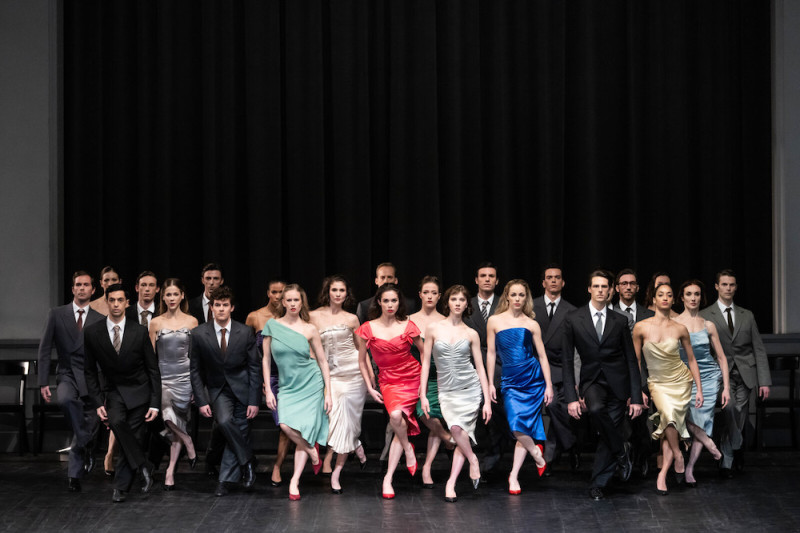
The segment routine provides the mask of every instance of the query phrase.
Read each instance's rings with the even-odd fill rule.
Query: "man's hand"
[[[145,422],[150,422],[156,419],[158,415],[158,410],[154,408],[149,408],[145,418]]]
[[[768,386],[761,386],[758,391],[759,397],[763,400],[764,400],[768,399],[770,391],[770,387]]]
[[[46,403],[50,403],[52,395],[51,394],[50,387],[48,386],[44,386],[40,388],[41,395],[44,400]]]
[[[108,418],[106,410],[104,406],[101,406],[96,409],[98,415],[100,419],[104,422],[108,420]]]
[[[212,411],[210,405],[206,405],[198,408],[201,415],[207,418],[211,418],[212,414]]]
[[[581,403],[578,401],[568,403],[568,411],[570,416],[576,419],[580,419],[582,411],[581,410]]]
[[[632,419],[633,419],[639,416],[642,412],[643,406],[640,404],[630,404],[629,409],[629,414]]]
[[[252,419],[256,417],[259,411],[259,407],[255,405],[249,405],[247,408],[246,414],[246,418],[248,419]]]

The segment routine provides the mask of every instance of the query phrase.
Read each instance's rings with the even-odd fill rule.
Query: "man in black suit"
[[[500,300],[494,292],[499,282],[497,270],[493,263],[487,261],[477,265],[475,281],[479,293],[471,299],[471,304],[474,311],[470,316],[464,318],[464,322],[478,333],[480,341],[483,360],[485,366],[487,353],[487,337],[486,330],[488,318],[493,314]],[[511,435],[503,405],[500,386],[502,363],[498,356],[495,363],[494,382],[497,392],[497,401],[492,405],[493,415],[486,427],[486,434],[479,437],[480,443],[485,450],[481,472],[485,474],[491,472],[502,456],[505,449],[511,441]]]
[[[630,445],[624,440],[619,428],[625,413],[626,404],[630,399],[629,414],[633,419],[642,413],[642,401],[640,375],[630,330],[624,317],[608,309],[606,299],[613,280],[606,271],[596,270],[590,274],[588,291],[591,296],[589,304],[572,310],[565,318],[562,356],[563,386],[570,416],[578,420],[582,413],[580,398],[584,400],[590,416],[599,432],[600,441],[596,452],[589,492],[591,499],[598,500],[604,497],[603,489],[618,467],[622,481],[629,479],[632,466],[629,455]],[[576,349],[581,360],[580,390],[576,387],[574,359]]]
[[[553,402],[546,408],[550,418],[544,455],[546,462],[550,464],[560,451],[569,451],[570,465],[573,470],[579,468],[579,453],[576,436],[572,426],[572,420],[568,413],[563,388],[562,355],[564,328],[564,318],[575,307],[561,297],[561,293],[565,285],[561,267],[556,264],[549,264],[542,272],[542,285],[545,291],[542,296],[534,299],[534,307],[535,319],[541,327],[543,343],[547,354],[554,393]]]
[[[210,296],[213,291],[224,284],[222,268],[218,263],[209,263],[203,267],[201,274],[201,282],[204,287],[203,293],[189,301],[189,313],[197,319],[200,325],[213,320],[212,312],[210,306]]]
[[[228,493],[226,483],[236,482],[243,477],[243,484],[246,489],[252,488],[255,481],[255,459],[250,442],[248,421],[258,415],[263,383],[261,361],[252,329],[231,319],[231,314],[234,309],[234,294],[228,287],[222,286],[211,292],[211,303],[214,319],[193,329],[192,342],[191,379],[195,401],[202,416],[214,418],[227,443],[223,456],[216,495],[222,496]]]
[[[626,268],[619,271],[616,276],[615,287],[620,299],[614,306],[614,310],[622,314],[628,320],[629,328],[632,332],[636,323],[655,315],[654,311],[648,309],[646,305],[639,305],[636,299],[639,288],[638,279],[635,269]],[[648,458],[651,454],[652,443],[651,434],[647,421],[647,416],[641,416],[630,420],[629,441],[632,447],[633,462],[642,477],[646,477],[649,470]],[[649,403],[649,391],[647,383],[648,372],[645,360],[641,357],[640,364],[641,381],[644,406],[647,410]]]
[[[126,319],[133,321],[149,329],[150,321],[159,314],[156,298],[160,290],[156,275],[152,272],[146,270],[139,274],[136,281],[135,290],[138,296],[137,301],[134,305],[130,305],[126,310]]]
[[[376,274],[375,281],[376,289],[387,283],[400,284],[396,275],[396,268],[391,262],[386,262],[379,264],[376,268]],[[362,324],[368,320],[368,314],[374,299],[374,295],[370,298],[363,300],[358,304],[356,313],[360,323]],[[407,296],[404,295],[407,315],[416,312],[416,306],[415,301]]]
[[[157,417],[161,404],[161,380],[157,359],[146,328],[126,319],[125,312],[129,296],[120,284],[114,284],[105,289],[109,313],[108,318],[85,327],[86,364],[85,375],[88,389],[100,419],[107,422],[121,448],[116,461],[112,501],[118,503],[125,500],[132,484],[135,473],[140,471],[144,480],[143,493],[149,492],[153,483],[153,466],[145,457],[142,445],[145,427],[143,423],[152,421]],[[98,365],[102,371],[105,379],[105,386],[102,392],[98,375]]]
[[[723,426],[721,431],[720,450],[723,455],[720,464],[720,475],[729,478],[733,476],[732,467],[738,470],[743,469],[743,441],[742,434],[747,418],[748,408],[752,391],[756,389],[759,397],[763,400],[769,397],[771,383],[771,376],[767,355],[753,313],[738,305],[734,305],[733,299],[738,288],[736,275],[733,270],[727,269],[717,272],[715,287],[718,294],[718,300],[700,312],[701,316],[715,324],[719,337],[719,341],[728,363],[731,400],[722,411]]]
[[[41,396],[47,404],[52,400],[49,382],[52,349],[54,344],[58,354],[57,377],[57,400],[62,411],[73,432],[69,456],[68,479],[68,491],[73,492],[81,491],[80,478],[92,470],[94,463],[92,444],[99,426],[94,407],[88,399],[88,392],[84,375],[84,327],[102,320],[103,316],[89,307],[89,303],[94,290],[92,277],[84,271],[76,271],[72,278],[73,301],[69,304],[51,309],[49,313],[38,351],[38,377]]]

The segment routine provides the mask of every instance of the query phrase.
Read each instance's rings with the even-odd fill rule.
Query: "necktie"
[[[210,303],[211,302],[209,302],[206,320],[207,322],[211,322],[213,318],[212,309]]]
[[[149,311],[145,310],[140,313],[141,316],[140,323],[143,326],[148,327],[148,322],[147,318],[149,313]]]
[[[115,350],[117,354],[119,354],[121,345],[120,330],[120,326],[116,325],[113,328],[113,338],[112,343]]]
[[[597,320],[595,324],[595,327],[597,335],[598,341],[602,341],[603,327],[603,320],[602,313],[598,311],[596,314]]]
[[[731,313],[732,310],[730,306],[725,309],[725,311],[727,314],[727,318],[728,328],[731,334],[733,334],[734,330],[734,326]]]
[[[488,319],[488,308],[489,302],[487,301],[482,301],[481,304],[481,313],[485,321],[489,320]]]
[[[78,314],[77,325],[78,331],[82,331],[83,324],[83,320],[82,316],[85,311],[82,309],[77,310]]]
[[[555,302],[551,302],[547,305],[550,307],[548,315],[549,319],[551,319],[552,320],[554,313]]]
[[[220,348],[223,355],[226,355],[227,346],[226,337],[226,328],[221,328],[220,332],[221,334]]]
[[[631,307],[627,307],[625,311],[629,314],[633,315],[632,309]]]

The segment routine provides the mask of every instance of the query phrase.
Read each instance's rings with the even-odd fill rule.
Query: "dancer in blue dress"
[[[694,407],[697,386],[693,385],[690,406],[689,420],[687,426],[693,440],[685,473],[687,486],[695,488],[697,484],[693,474],[694,467],[704,446],[717,461],[723,456],[711,438],[713,430],[714,414],[717,396],[721,394],[720,399],[723,409],[730,400],[729,377],[727,359],[724,354],[714,323],[706,320],[699,315],[699,310],[705,307],[704,285],[698,280],[690,280],[683,283],[679,293],[684,305],[684,312],[674,319],[686,327],[690,333],[691,345],[699,370],[703,396],[705,400],[703,406],[699,408]],[[685,351],[681,349],[681,357],[686,363],[687,359]],[[720,381],[722,381],[722,389],[720,392]]]
[[[540,477],[546,468],[546,463],[543,457],[543,446],[533,441],[546,441],[541,415],[542,405],[549,405],[553,397],[553,392],[548,361],[542,341],[540,327],[534,319],[532,296],[527,281],[516,279],[507,284],[494,315],[489,318],[487,325],[487,366],[492,401],[496,401],[496,392],[493,381],[496,356],[502,359],[501,390],[510,428],[517,441],[514,453],[513,467],[509,477],[509,494],[521,494],[517,475],[528,452],[534,458]]]

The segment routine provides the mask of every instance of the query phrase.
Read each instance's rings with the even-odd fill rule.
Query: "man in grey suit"
[[[550,418],[544,455],[549,467],[545,475],[549,475],[550,471],[549,465],[560,451],[569,451],[570,465],[573,470],[579,467],[579,453],[576,436],[572,426],[572,420],[568,412],[563,389],[562,351],[564,330],[563,326],[564,316],[576,307],[562,298],[561,293],[565,285],[561,267],[555,263],[545,266],[541,276],[544,294],[534,300],[535,319],[541,327],[543,343],[547,354],[554,393],[553,402],[546,408]]]
[[[38,350],[38,377],[41,396],[47,404],[53,400],[49,384],[49,376],[52,350],[55,345],[58,357],[57,376],[57,399],[66,419],[73,431],[73,437],[70,448],[68,474],[68,491],[75,492],[81,491],[80,478],[94,467],[92,444],[99,426],[99,422],[92,404],[88,400],[88,392],[84,374],[84,346],[83,327],[104,319],[101,314],[90,308],[89,303],[94,290],[92,277],[84,271],[76,271],[72,278],[73,302],[50,310]]]
[[[615,281],[616,291],[619,295],[619,299],[614,309],[627,317],[631,334],[636,323],[655,315],[654,311],[647,308],[647,302],[643,305],[639,305],[636,299],[639,290],[638,277],[636,271],[626,267],[618,272]],[[646,477],[649,470],[648,458],[651,454],[652,441],[647,416],[641,416],[634,419],[629,419],[629,430],[630,434],[628,439],[632,447],[633,462],[642,477]],[[647,410],[649,399],[649,391],[647,383],[648,372],[644,358],[640,358],[640,366],[643,400]]]
[[[757,386],[759,398],[767,399],[770,391],[771,379],[767,355],[752,312],[734,304],[733,300],[737,287],[736,276],[732,270],[726,269],[717,273],[715,286],[719,299],[700,313],[702,317],[714,323],[718,331],[720,343],[727,359],[729,371],[731,400],[722,412],[724,424],[719,450],[724,454],[720,464],[721,474],[725,477],[732,477],[732,466],[741,471],[743,466],[742,455],[742,432],[746,421],[751,392]]]
[[[252,328],[230,319],[234,308],[234,294],[226,285],[212,291],[210,301],[214,319],[195,328],[192,335],[191,380],[195,401],[201,415],[208,418],[213,417],[226,442],[220,469],[216,496],[223,496],[228,493],[227,484],[237,482],[243,477],[243,484],[246,489],[251,489],[255,481],[255,458],[249,438],[249,420],[258,415],[263,383],[260,357]]]
[[[477,266],[475,280],[478,290],[478,294],[470,300],[474,311],[470,316],[464,318],[464,322],[478,333],[480,341],[482,357],[485,365],[488,347],[486,330],[488,318],[493,314],[500,300],[494,292],[499,282],[497,270],[492,262],[483,262]],[[481,468],[482,474],[490,472],[497,464],[511,439],[511,435],[506,416],[500,391],[500,384],[502,363],[499,356],[496,360],[494,376],[494,382],[497,392],[497,401],[492,405],[493,415],[486,427],[486,435],[479,435],[479,443],[486,449]]]

